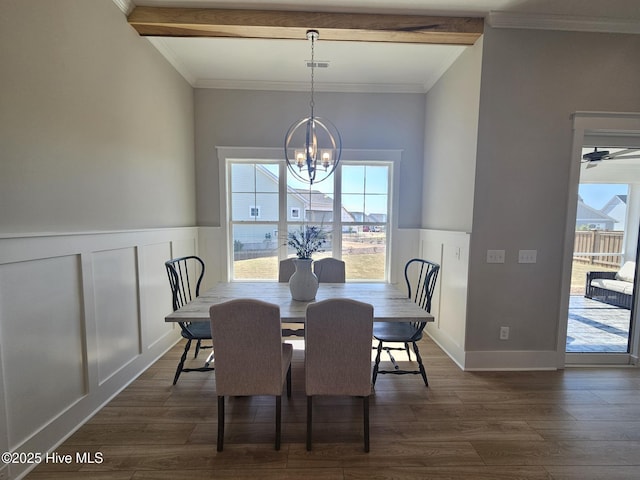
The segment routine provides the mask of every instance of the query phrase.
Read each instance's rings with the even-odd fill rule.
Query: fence
[[[623,231],[610,231],[590,230],[588,231],[576,231],[575,235],[574,252],[573,258],[575,262],[585,264],[616,268],[620,266],[620,259],[623,246]]]

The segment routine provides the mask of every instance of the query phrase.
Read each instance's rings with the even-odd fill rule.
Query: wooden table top
[[[258,299],[279,305],[282,321],[292,323],[304,323],[307,305],[313,302],[303,302],[292,300],[288,283],[268,282],[231,282],[217,284],[183,307],[165,317],[166,322],[191,321],[209,321],[209,309],[211,305],[222,303],[231,299],[248,298]],[[424,321],[431,322],[435,318],[406,297],[406,293],[389,283],[321,283],[314,301],[336,298],[349,298],[374,305],[374,321]]]

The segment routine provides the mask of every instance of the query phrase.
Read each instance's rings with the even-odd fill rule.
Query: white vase
[[[289,283],[290,291],[293,299],[299,301],[310,301],[315,298],[319,283],[317,277],[313,272],[311,268],[312,263],[312,259],[294,259],[295,271],[290,278]]]

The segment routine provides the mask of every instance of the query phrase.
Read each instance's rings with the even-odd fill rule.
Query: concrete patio
[[[592,353],[596,352],[603,353],[626,353],[628,348],[628,342],[630,319],[630,310],[623,309],[577,295],[571,295],[570,300],[566,351],[573,353]]]

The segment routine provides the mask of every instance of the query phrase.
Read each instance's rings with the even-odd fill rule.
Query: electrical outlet
[[[487,250],[487,263],[505,263],[505,250]]]
[[[509,327],[507,326],[503,326],[501,327],[500,328],[500,332],[499,336],[500,340],[508,340],[509,338]]]

